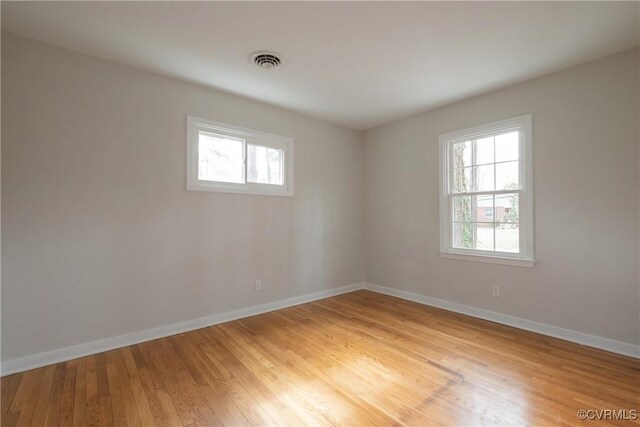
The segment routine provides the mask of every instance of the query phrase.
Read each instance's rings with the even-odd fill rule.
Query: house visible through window
[[[236,193],[293,196],[293,139],[235,126],[189,116],[187,120],[188,135],[187,176],[188,189],[193,190],[232,192]]]
[[[446,257],[480,260],[477,256],[491,258],[491,262],[507,259],[509,264],[530,265],[533,260],[533,230],[531,180],[531,114],[445,134],[440,136],[441,169],[441,252]]]

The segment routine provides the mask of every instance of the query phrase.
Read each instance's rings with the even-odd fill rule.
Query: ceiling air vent
[[[274,69],[278,68],[281,64],[280,58],[273,53],[269,52],[261,51],[252,54],[250,58],[253,63],[257,66],[263,69]]]

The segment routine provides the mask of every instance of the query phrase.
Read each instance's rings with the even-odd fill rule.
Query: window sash
[[[449,166],[448,181],[448,209],[449,227],[448,236],[449,248],[459,251],[469,251],[473,253],[477,253],[490,254],[511,257],[521,257],[523,252],[523,227],[520,227],[520,217],[518,223],[519,229],[518,252],[504,252],[495,250],[496,244],[496,234],[495,230],[496,224],[501,224],[495,221],[495,196],[503,194],[512,194],[517,193],[520,201],[523,197],[522,182],[523,168],[521,162],[521,157],[523,140],[522,129],[520,126],[516,126],[496,131],[479,133],[448,141],[447,146],[447,162]],[[481,196],[484,195],[494,195],[493,216],[493,221],[482,223],[489,223],[493,224],[493,244],[494,250],[462,248],[454,246],[453,242],[454,238],[454,224],[463,222],[454,220],[455,211],[454,213],[453,200],[454,196]],[[494,162],[485,163],[471,164],[462,168],[458,168],[454,166],[454,159],[453,148],[455,144],[470,141],[473,150],[477,141],[484,138],[494,137],[512,132],[518,132],[518,159],[505,161],[496,162],[495,145],[494,140]],[[506,163],[518,161],[518,187],[513,189],[506,190],[476,191],[461,192],[455,190],[454,174],[457,169],[469,169],[480,166],[493,166],[493,175],[494,189],[497,181],[496,170],[496,165]],[[471,158],[474,158],[472,150]],[[471,214],[475,218],[476,213]]]
[[[522,189],[524,174],[522,159],[524,151],[523,145],[525,141],[524,131],[522,126],[511,126],[497,130],[486,132],[479,132],[452,139],[447,141],[446,154],[447,157],[448,171],[447,177],[448,181],[447,189],[449,194],[465,195],[470,194],[493,193],[497,191],[505,191],[503,190],[494,190],[497,183],[496,165],[518,161],[518,186],[516,189]],[[518,132],[518,159],[496,162],[495,145],[494,140],[494,162],[473,164],[459,168],[454,166],[453,146],[457,143],[471,141],[472,145],[472,151],[477,140],[490,137],[494,137],[512,132]],[[488,166],[493,164],[493,173],[494,191],[470,192],[457,192],[455,189],[455,183],[454,174],[456,169],[470,169],[481,166]],[[510,189],[506,192],[513,192]]]
[[[449,247],[457,252],[462,251],[477,254],[484,254],[512,258],[521,258],[523,255],[523,243],[526,238],[525,234],[525,230],[522,224],[522,216],[519,212],[518,223],[514,222],[496,221],[496,216],[495,197],[492,206],[493,212],[492,217],[493,221],[478,221],[476,215],[472,213],[472,221],[463,221],[455,220],[454,197],[466,196],[483,195],[518,194],[519,211],[521,212],[524,191],[520,190],[508,190],[497,192],[487,192],[456,194],[452,193],[448,195],[448,237]],[[453,245],[454,237],[454,224],[474,224],[472,223],[493,224],[493,241],[494,250],[463,248],[457,247]],[[495,227],[501,224],[518,224],[519,247],[517,252],[510,252],[496,251],[496,234]]]
[[[286,181],[285,171],[286,155],[286,151],[285,147],[280,147],[276,144],[271,145],[261,144],[245,141],[244,158],[244,180],[245,184],[265,185],[267,186],[284,188]],[[250,182],[248,178],[249,160],[248,152],[249,148],[247,147],[250,145],[256,147],[275,149],[281,151],[282,160],[280,163],[280,173],[282,177],[282,184],[260,183]]]
[[[504,194],[521,193],[525,191],[519,187],[514,189],[507,190],[489,191],[467,192],[452,192],[447,195],[452,196],[466,196],[487,195],[500,195]]]
[[[207,132],[205,133],[219,138],[225,138],[241,142],[243,147],[242,172],[243,182],[239,183],[224,181],[202,179],[198,178],[198,181],[228,185],[229,184],[243,186],[249,185],[250,186],[257,185],[259,186],[264,185],[274,187],[284,187],[285,183],[284,174],[284,160],[282,163],[280,172],[283,174],[283,184],[259,183],[253,183],[248,180],[248,144],[257,147],[274,148],[282,151],[283,158],[285,153],[285,148],[279,148],[276,146],[264,145],[260,145],[256,143],[249,143],[248,141],[226,136],[227,135],[215,134]],[[198,142],[198,149],[196,154],[199,168],[199,141]],[[197,172],[199,178],[199,169]],[[199,135],[204,132],[200,131]]]

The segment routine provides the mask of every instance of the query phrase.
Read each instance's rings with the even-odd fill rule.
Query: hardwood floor
[[[502,425],[640,425],[640,421],[581,421],[576,417],[579,409],[611,410],[631,418],[635,409],[640,415],[640,361],[567,342],[366,291],[352,293],[25,372],[1,378],[2,426],[165,425]]]

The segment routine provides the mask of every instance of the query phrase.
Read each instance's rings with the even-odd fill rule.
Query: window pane
[[[460,142],[453,144],[453,168],[460,168],[464,167],[471,166],[471,162],[472,148],[471,141],[464,142]]]
[[[476,234],[476,249],[482,250],[493,251],[494,249],[494,244],[493,223],[473,223]]]
[[[476,196],[453,196],[453,209],[454,211],[453,220],[457,222],[492,222],[494,217],[493,195],[480,195]]]
[[[460,169],[454,169],[453,173],[454,186],[453,193],[479,191],[494,191],[494,164],[488,164],[490,165],[477,166]]]
[[[495,237],[496,251],[502,252],[519,253],[519,224],[504,224],[496,224]]]
[[[472,223],[453,223],[453,247],[459,248],[474,249],[475,245],[475,242],[473,230]]]
[[[494,162],[494,137],[489,137],[487,138],[479,139],[475,142],[474,165],[487,164]]]
[[[519,160],[519,132],[516,131],[496,136],[495,139],[495,154],[496,162]]]
[[[472,249],[492,251],[494,250],[493,223],[453,223],[453,246],[457,248]]]
[[[472,176],[474,179],[474,191],[494,191],[494,164],[489,164],[491,165],[479,166],[473,168]]]
[[[471,212],[472,214],[471,196],[453,196],[454,216],[454,221],[467,222],[471,222],[472,218]]]
[[[202,180],[235,183],[244,183],[243,170],[244,164],[243,159],[244,141],[240,139],[236,139],[200,132],[198,142],[198,179]]]
[[[283,185],[283,150],[269,147],[247,144],[247,181],[253,183]]]
[[[472,168],[461,168],[453,170],[454,192],[469,192],[473,190],[472,183]]]
[[[474,206],[475,216],[474,221],[481,222],[492,222],[494,217],[493,195],[482,195],[478,196],[475,196],[471,199]]]
[[[510,193],[508,194],[495,195],[495,214],[496,222],[501,223],[519,223],[519,193]]]
[[[495,165],[496,169],[496,190],[511,190],[520,188],[519,181],[519,161],[514,161],[516,162],[499,163]]]

